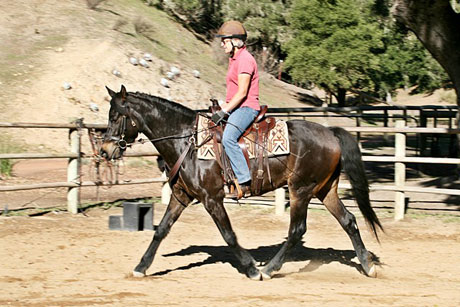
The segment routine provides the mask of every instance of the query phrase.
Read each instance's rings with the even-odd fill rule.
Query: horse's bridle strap
[[[169,173],[169,179],[168,181],[171,187],[172,187],[172,182],[178,173],[180,167],[193,144],[192,142],[188,142],[186,149],[184,150],[174,165]]]

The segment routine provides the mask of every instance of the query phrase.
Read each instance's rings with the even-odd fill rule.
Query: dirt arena
[[[389,213],[382,210],[378,212],[387,233],[381,235],[381,245],[373,239],[359,214],[357,215],[363,239],[369,249],[377,255],[381,262],[376,280],[359,273],[351,243],[345,233],[329,213],[320,209],[310,209],[308,220],[308,231],[303,243],[292,252],[282,269],[270,281],[251,281],[238,271],[238,264],[202,205],[193,205],[186,210],[161,246],[147,277],[138,279],[129,275],[152,239],[153,231],[137,232],[108,230],[108,216],[121,214],[121,207],[88,209],[84,214],[73,215],[59,212],[33,217],[24,216],[0,217],[0,306],[299,306],[460,306],[460,265],[460,222],[458,216],[444,215],[411,214],[403,222],[395,222]],[[277,216],[270,207],[228,205],[227,209],[240,242],[262,263],[273,255],[287,233],[289,215]],[[165,205],[155,204],[154,224],[158,224],[165,209]]]
[[[460,306],[460,231],[459,198],[451,197],[449,202],[439,196],[426,194],[411,198],[411,206],[423,207],[428,202],[439,202],[443,214],[433,214],[422,210],[409,214],[404,221],[394,222],[391,213],[393,193],[374,194],[380,207],[378,214],[386,230],[379,245],[367,229],[359,213],[357,217],[365,245],[380,259],[377,278],[373,279],[360,274],[350,240],[330,214],[316,207],[309,212],[307,235],[290,255],[281,270],[270,281],[251,281],[238,271],[238,264],[209,216],[201,205],[192,206],[186,210],[161,246],[146,278],[132,278],[131,273],[150,242],[153,232],[111,231],[108,227],[109,215],[121,215],[122,207],[108,207],[103,202],[159,195],[160,185],[151,184],[106,188],[82,188],[82,205],[100,204],[75,216],[60,210],[66,207],[66,188],[0,193],[0,306],[277,306]],[[163,31],[157,31],[160,49],[171,50],[168,61],[155,56],[157,46],[153,50],[154,57],[149,68],[130,65],[128,58],[146,53],[142,42],[135,43],[131,23],[127,33],[114,31],[113,26],[120,18],[136,20],[141,10],[129,8],[119,1],[105,1],[103,10],[88,10],[84,1],[21,0],[17,1],[0,1],[0,37],[2,41],[0,56],[5,71],[1,90],[0,120],[7,122],[67,123],[82,117],[88,123],[106,123],[108,110],[106,85],[117,90],[124,83],[130,91],[147,92],[197,108],[206,106],[210,98],[224,98],[224,69],[216,66],[209,68],[211,49],[203,48],[181,27],[165,23],[170,19],[158,14],[171,35],[171,42],[162,39]],[[276,216],[272,207],[227,205],[227,209],[239,241],[262,264],[274,255],[287,234],[289,215]],[[50,160],[22,160],[15,164],[12,177],[0,178],[0,186],[67,181],[66,160]],[[30,152],[68,152],[68,134],[63,130],[8,129],[9,137],[0,141],[22,145]],[[307,93],[261,73],[263,99],[283,102],[279,106],[305,106],[296,100]],[[404,91],[395,101],[399,104],[433,105],[439,102],[439,95],[410,96]],[[159,173],[152,163],[127,172],[123,179],[158,177]],[[172,65],[181,67],[182,75],[166,89],[159,80]],[[458,182],[424,178],[426,186],[458,188]],[[381,167],[386,173],[386,179],[377,172],[371,180],[377,182],[393,180],[392,170]],[[163,204],[155,204],[154,224],[158,224],[165,209]],[[194,78],[191,71],[198,68],[203,78]],[[62,90],[64,81],[72,84],[72,90]],[[90,109],[92,101],[101,109],[98,113]],[[122,73],[122,79],[112,73],[115,67]],[[207,56],[196,61],[193,53]],[[445,209],[456,210],[457,214],[448,214]],[[321,119],[321,123],[332,123],[331,119]],[[216,82],[215,76],[222,76],[222,82]]]

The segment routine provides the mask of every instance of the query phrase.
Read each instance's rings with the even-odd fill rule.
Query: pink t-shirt
[[[251,78],[246,98],[242,102],[239,107],[245,106],[260,111],[259,98],[259,78],[257,64],[253,56],[247,51],[246,47],[242,47],[234,57],[229,58],[229,64],[226,79],[227,88],[226,101],[228,103],[237,92],[238,88],[238,74],[249,74]]]

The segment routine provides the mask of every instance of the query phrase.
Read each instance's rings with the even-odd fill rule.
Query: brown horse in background
[[[347,210],[338,196],[337,191],[341,169],[348,175],[359,209],[377,238],[377,228],[383,229],[374,211],[370,205],[368,183],[365,173],[358,144],[351,134],[339,127],[328,128],[315,123],[301,120],[287,121],[291,151],[288,155],[269,158],[270,182],[266,171],[261,194],[288,185],[290,201],[290,223],[287,239],[273,258],[260,269],[256,267],[256,262],[249,252],[240,246],[238,242],[223,204],[224,196],[224,182],[219,164],[214,160],[198,160],[196,150],[189,150],[189,144],[196,132],[194,127],[197,113],[182,105],[157,97],[141,93],[127,92],[123,85],[118,93],[106,88],[112,98],[109,116],[109,124],[101,154],[110,159],[118,158],[122,156],[127,143],[133,143],[139,132],[146,135],[164,159],[169,170],[186,150],[187,153],[180,166],[177,178],[172,183],[172,193],[174,194],[147,250],[133,272],[134,276],[145,276],[146,271],[152,263],[157,249],[185,208],[194,199],[199,200],[213,219],[227,244],[233,251],[240,262],[247,277],[258,280],[267,279],[282,266],[287,252],[300,241],[306,230],[306,220],[309,202],[313,196],[317,197],[337,220],[349,236],[365,274],[373,277],[376,273],[372,254],[365,249],[354,215]],[[256,163],[251,162],[252,182],[255,182]]]

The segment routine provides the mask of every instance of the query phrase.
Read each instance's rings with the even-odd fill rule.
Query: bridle
[[[113,136],[113,135],[107,140],[114,141],[118,148],[123,151],[130,147],[133,142],[128,143],[125,139],[125,135],[127,128],[127,115],[122,115],[121,132],[119,137],[117,136]],[[136,126],[135,122],[131,119],[131,123],[134,128]]]
[[[127,129],[127,122],[129,115],[122,115],[121,124],[121,131],[120,136],[110,136],[109,140],[114,142],[120,151],[124,151],[129,147],[136,143],[142,144],[148,141],[152,142],[154,144],[157,142],[170,139],[177,139],[188,138],[186,147],[179,157],[175,164],[170,170],[168,176],[168,182],[172,189],[172,183],[177,175],[180,167],[184,160],[187,155],[192,148],[197,149],[211,139],[209,137],[200,144],[196,144],[196,136],[199,131],[195,125],[191,133],[185,134],[178,134],[146,140],[139,139],[132,142],[129,142],[125,140],[126,133]],[[136,123],[130,118],[132,127],[136,127]],[[199,116],[204,116],[210,118],[207,114],[203,113],[198,113]],[[212,128],[205,128],[201,130],[207,130]]]
[[[168,176],[168,183],[172,191],[174,191],[173,187],[173,183],[185,158],[192,148],[196,149],[200,147],[212,138],[207,138],[200,144],[196,144],[196,137],[195,137],[200,130],[198,130],[195,124],[191,133],[185,134],[179,134],[162,137],[148,140],[154,144],[157,142],[169,139],[177,139],[188,138],[186,147],[179,157],[174,165],[170,170]],[[127,128],[127,122],[129,115],[122,115],[121,130],[120,137],[114,136],[110,136],[109,140],[114,142],[121,152],[125,150],[133,144],[138,143],[142,144],[147,142],[141,139],[131,142],[127,142],[125,139]],[[188,205],[181,201],[174,192],[171,193],[178,202],[185,207]],[[210,118],[207,114],[199,112],[197,116],[204,116]],[[130,118],[132,127],[136,127],[136,123]],[[206,130],[211,128],[201,129]]]

